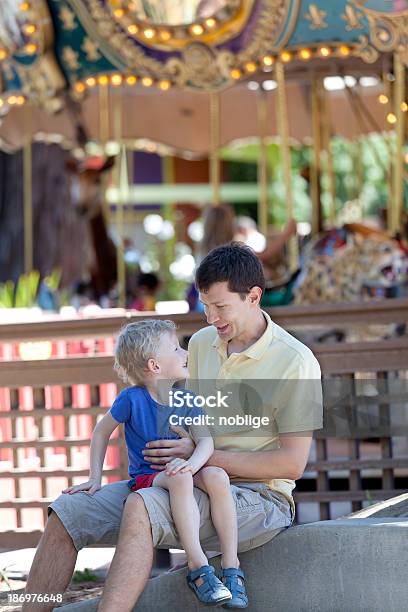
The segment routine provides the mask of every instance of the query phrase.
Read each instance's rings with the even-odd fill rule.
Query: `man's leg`
[[[117,546],[109,571],[100,603],[97,612],[110,612],[117,610],[124,612],[130,612],[143,591],[150,575],[153,561],[153,545],[150,520],[142,498],[136,493],[129,495],[125,503]]]
[[[38,546],[29,575],[25,591],[28,594],[58,594],[64,592],[71,580],[77,557],[77,551],[69,534],[56,514],[52,512],[47,521],[44,532]],[[47,612],[55,608],[55,602],[38,604],[26,602],[22,608],[23,612],[36,611]]]

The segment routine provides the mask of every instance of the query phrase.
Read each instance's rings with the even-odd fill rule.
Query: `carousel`
[[[250,196],[256,198],[258,230],[267,237],[275,203],[270,189],[273,172],[272,145],[279,153],[286,219],[296,218],[294,151],[301,146],[309,147],[308,161],[301,170],[311,202],[308,221],[312,237],[300,258],[298,240],[292,235],[287,246],[288,279],[300,269],[293,295],[296,303],[341,302],[379,294],[381,284],[396,295],[407,277],[406,250],[404,240],[408,152],[406,148],[406,86],[408,1],[404,0],[334,0],[329,3],[318,0],[209,0],[178,2],[123,0],[47,0],[30,1],[4,0],[0,20],[0,150],[9,154],[22,150],[23,232],[24,272],[34,269],[33,252],[39,246],[36,231],[40,192],[32,188],[37,171],[32,152],[37,143],[56,144],[64,152],[63,163],[70,172],[70,196],[65,195],[67,182],[60,186],[58,206],[82,211],[94,254],[84,256],[79,244],[84,238],[73,219],[64,217],[68,235],[55,237],[55,249],[69,239],[71,260],[74,253],[84,262],[93,257],[106,276],[97,278],[102,295],[114,278],[118,285],[118,305],[125,305],[126,285],[125,242],[126,208],[142,198],[128,173],[135,150],[159,154],[164,163],[160,184],[152,196],[145,188],[145,202],[163,202],[165,222],[173,226],[175,202],[191,202],[191,191],[175,190],[173,156],[209,160],[209,184],[197,186],[197,198],[216,207],[231,199],[235,187],[222,179],[222,163],[243,146],[257,167],[257,184]],[[383,173],[387,184],[387,205],[382,228],[343,222],[336,195],[333,141],[340,136],[354,148],[354,168],[358,174],[360,138],[367,137],[373,162]],[[115,240],[108,234],[112,210],[115,214]],[[368,136],[381,135],[387,155]],[[108,189],[104,175],[113,167],[112,179]],[[175,233],[169,232],[169,244]]]

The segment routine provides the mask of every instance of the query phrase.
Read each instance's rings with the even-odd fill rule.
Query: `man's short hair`
[[[227,282],[229,291],[238,293],[243,297],[248,294],[251,289],[256,286],[261,288],[263,293],[265,286],[265,279],[262,265],[254,251],[243,243],[237,242],[232,243],[215,248],[203,259],[196,271],[196,285],[199,291],[207,291],[214,283],[223,282]]]
[[[120,332],[116,342],[114,368],[118,375],[125,383],[144,386],[145,370],[149,359],[156,357],[160,342],[161,336],[165,333],[175,333],[176,327],[173,321],[156,319],[148,319],[126,325]]]

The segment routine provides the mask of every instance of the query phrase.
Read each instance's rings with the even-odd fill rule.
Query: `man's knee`
[[[145,505],[142,496],[136,492],[132,492],[127,498],[124,505],[124,514],[129,515],[140,520],[145,520],[149,521],[149,516]]]

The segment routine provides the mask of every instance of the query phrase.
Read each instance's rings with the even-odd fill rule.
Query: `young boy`
[[[223,469],[215,467],[203,467],[214,452],[213,440],[207,427],[194,425],[189,428],[196,445],[195,450],[188,461],[177,457],[167,464],[164,471],[157,471],[145,460],[142,452],[147,441],[178,437],[171,428],[170,417],[176,414],[178,422],[183,423],[184,417],[202,415],[201,411],[186,405],[176,410],[168,406],[169,392],[176,381],[185,379],[188,375],[187,364],[187,352],[180,347],[173,322],[158,320],[146,320],[128,325],[119,334],[115,354],[115,368],[123,380],[132,385],[120,393],[110,410],[95,427],[91,440],[90,477],[86,483],[66,488],[63,493],[87,492],[91,495],[101,488],[102,467],[109,438],[120,422],[125,424],[125,435],[129,459],[129,487],[134,491],[154,485],[169,491],[171,510],[180,540],[187,556],[189,571],[187,578],[188,584],[201,602],[208,605],[223,605],[228,608],[245,608],[249,604],[244,584],[244,577],[237,558],[237,523],[235,505],[231,494],[229,478]],[[193,491],[194,486],[204,490],[210,498],[212,520],[220,542],[222,555],[221,581],[215,576],[213,567],[209,565],[199,539],[200,515]]]

